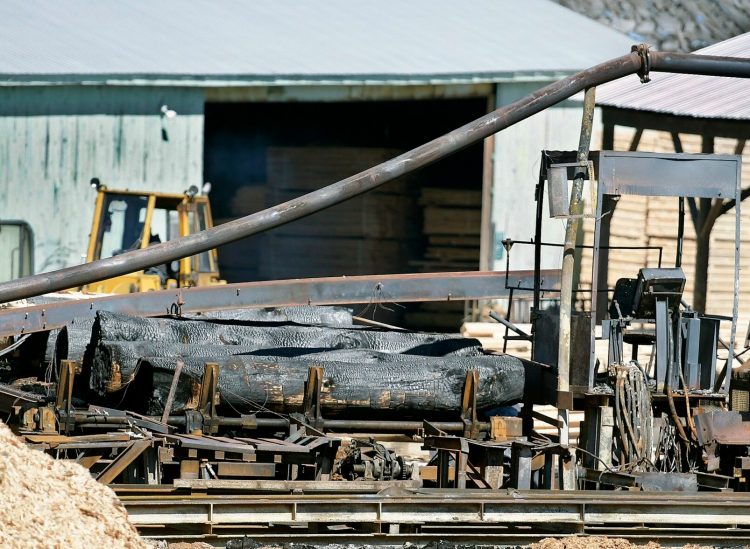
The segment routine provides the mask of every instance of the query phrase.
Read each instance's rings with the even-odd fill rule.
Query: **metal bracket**
[[[480,432],[477,418],[476,401],[479,382],[479,372],[475,368],[467,371],[462,395],[461,408],[461,419],[464,424],[464,432],[463,436],[467,438],[477,438]]]
[[[219,422],[216,406],[220,399],[218,388],[219,366],[217,363],[210,363],[206,362],[204,366],[204,371],[201,383],[201,387],[198,408],[203,417],[202,431],[208,434],[218,432]]]
[[[640,78],[641,83],[648,83],[650,80],[650,69],[651,65],[650,52],[650,45],[643,43],[631,46],[631,52],[637,53],[641,59],[641,66],[637,73]]]
[[[173,316],[182,317],[182,307],[185,303],[182,292],[179,288],[178,290],[176,299],[170,306],[169,314]]]
[[[303,412],[307,423],[318,430],[323,430],[323,425],[322,410],[320,400],[324,369],[321,367],[310,367],[308,371],[308,377],[305,383],[304,391]]]
[[[72,398],[75,375],[79,372],[78,363],[74,360],[62,360],[60,364],[60,370],[55,405],[57,411],[60,418],[60,426],[66,435],[74,424],[71,420]]]

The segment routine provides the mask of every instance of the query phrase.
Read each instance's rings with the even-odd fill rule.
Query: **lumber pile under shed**
[[[93,325],[83,369],[88,378],[89,396],[104,404],[118,403],[126,396],[133,411],[157,415],[163,411],[178,361],[184,365],[178,379],[173,410],[189,409],[196,404],[196,396],[206,362],[219,365],[218,389],[223,404],[240,413],[253,413],[260,407],[278,413],[294,413],[302,410],[305,383],[311,367],[323,368],[321,405],[325,414],[370,417],[373,412],[425,418],[459,410],[467,371],[474,369],[479,372],[478,408],[484,410],[520,401],[523,397],[525,375],[524,362],[511,356],[494,356],[485,354],[479,342],[459,335],[384,330],[352,325],[347,326],[212,318],[204,320],[177,318],[146,319],[101,311]],[[320,320],[320,315],[308,315],[314,320]]]
[[[424,187],[420,193],[419,204],[422,208],[423,218],[422,230],[426,242],[423,258],[409,262],[423,272],[476,271],[479,267],[479,257],[481,214],[481,191],[456,188]],[[465,301],[423,303],[408,312],[405,319],[407,325],[440,330],[453,329],[465,319]]]
[[[421,190],[419,202],[423,209],[423,232],[428,241],[423,260],[413,263],[426,271],[455,271],[474,270],[478,269],[480,238],[481,214],[481,192],[477,190],[470,190],[450,188],[426,187]]]

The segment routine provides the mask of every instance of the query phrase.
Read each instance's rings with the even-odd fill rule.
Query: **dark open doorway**
[[[403,152],[486,113],[486,97],[467,99],[330,103],[207,103],[205,110],[205,180],[212,183],[211,197],[216,223],[249,214],[342,179]],[[219,249],[220,271],[229,282],[306,277],[428,271],[474,270],[478,269],[483,161],[483,147],[478,144],[412,176],[389,183],[378,190],[302,220]],[[463,313],[462,305],[428,305],[396,310],[396,314],[378,310],[378,320],[395,320],[421,328],[457,328]]]

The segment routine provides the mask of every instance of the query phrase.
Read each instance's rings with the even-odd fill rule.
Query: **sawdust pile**
[[[658,543],[650,542],[644,545],[637,545],[625,539],[621,538],[597,536],[572,536],[563,538],[545,538],[538,542],[531,545],[531,549],[590,549],[594,548],[601,549],[658,549],[661,547]]]
[[[0,421],[0,515],[2,522],[0,529],[0,548],[30,548],[49,547],[70,549],[99,547],[137,549],[148,549],[128,519],[127,512],[110,489],[94,480],[86,469],[72,462],[55,460],[43,453],[29,448]]]

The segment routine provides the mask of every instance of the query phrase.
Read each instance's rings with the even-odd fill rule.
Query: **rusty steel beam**
[[[369,191],[403,175],[413,172],[455,153],[568,98],[588,88],[634,73],[645,75],[650,71],[674,72],[721,76],[750,77],[750,59],[654,52],[649,54],[641,50],[605,62],[552,83],[509,105],[498,109],[467,124],[390,160],[328,186],[284,203],[199,233],[90,263],[32,276],[0,284],[0,303],[26,298],[75,287],[129,273],[194,255],[270,229],[317,212]]]
[[[69,300],[39,305],[0,310],[0,336],[15,335],[60,328],[80,319],[92,318],[101,310],[139,316],[159,316],[171,314],[213,311],[236,308],[250,308],[304,305],[329,305],[488,299],[503,294],[505,283],[505,274],[501,272],[425,273],[319,278],[253,282],[148,292]]]

